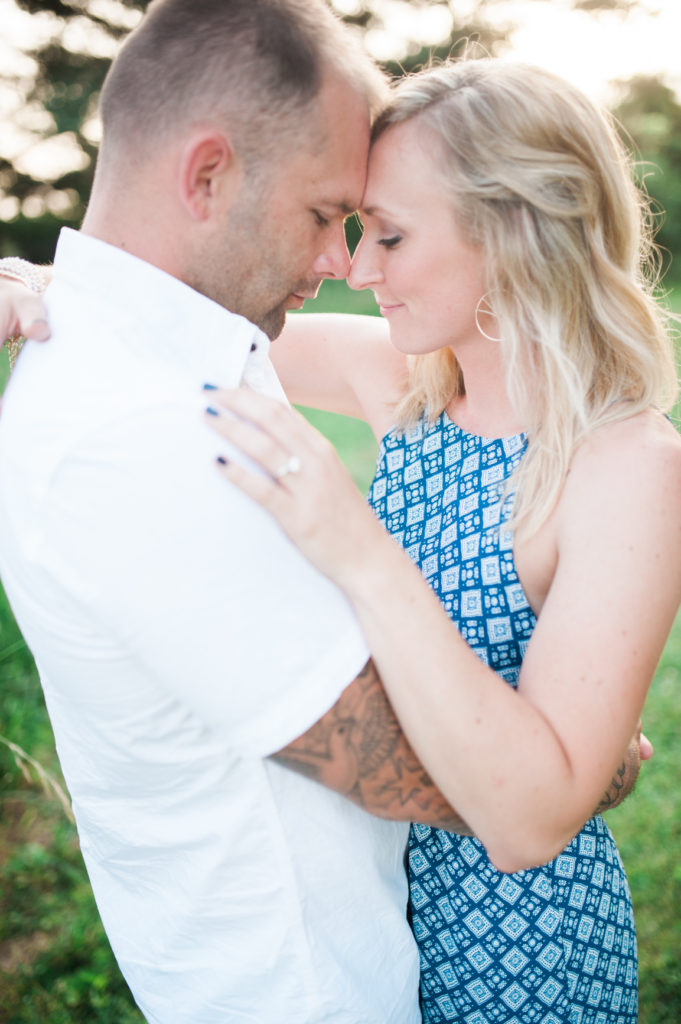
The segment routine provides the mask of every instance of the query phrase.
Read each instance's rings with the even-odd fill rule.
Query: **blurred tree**
[[[138,20],[146,3],[135,0],[0,0],[3,7],[13,6],[33,17],[36,42],[24,48],[25,59],[17,64],[16,70],[0,74],[0,92],[6,121],[11,118],[13,130],[0,150],[0,255],[19,252],[38,262],[50,261],[60,225],[65,222],[79,223],[89,191],[98,141],[94,113],[99,88],[119,41]]]
[[[620,85],[621,99],[614,112],[635,144],[638,160],[639,175],[651,198],[657,229],[657,241],[662,250],[669,280],[681,285],[681,106],[675,93],[660,76],[638,76]],[[672,253],[680,254],[676,264],[672,262]]]
[[[19,62],[4,62],[0,77],[0,233],[0,256],[19,253],[41,263],[51,260],[60,223],[80,223],[91,180],[98,139],[98,127],[95,115],[98,92],[110,60],[123,36],[137,23],[149,0],[0,0],[8,24],[10,11],[32,16],[30,42],[22,47]],[[431,54],[441,58],[459,52],[466,40],[476,40],[484,53],[498,53],[512,28],[493,27],[488,15],[492,8],[502,9],[509,0],[469,0],[461,6],[467,13],[459,16],[456,0],[327,0],[336,12],[359,32],[368,50],[395,76],[426,62]],[[638,0],[569,0],[576,9],[629,11]]]
[[[574,0],[573,9],[583,11],[590,13],[605,11],[614,11],[626,14],[632,11],[637,5],[637,0]]]

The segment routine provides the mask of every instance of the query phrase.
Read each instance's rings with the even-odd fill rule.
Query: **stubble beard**
[[[217,253],[213,259],[209,274],[213,283],[213,296],[215,300],[235,314],[243,316],[258,327],[272,340],[280,334],[285,324],[287,299],[300,283],[292,284],[286,272],[285,257],[287,241],[266,231],[263,224],[264,208],[263,198],[252,195],[230,212]]]
[[[286,311],[285,304],[283,303],[269,311],[260,318],[252,320],[269,338],[272,342],[280,335],[285,325],[286,319]]]
[[[281,235],[267,220],[267,190],[260,184],[260,188],[254,187],[231,209],[221,230],[208,251],[204,250],[194,262],[194,281],[185,279],[195,288],[228,310],[249,320],[273,340],[280,335],[285,325],[288,300],[292,294],[310,295],[316,292],[320,280],[291,279],[291,251],[295,249],[295,240]]]

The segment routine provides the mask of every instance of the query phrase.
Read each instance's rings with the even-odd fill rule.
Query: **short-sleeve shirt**
[[[13,609],[38,666],[92,886],[112,947],[139,1006],[152,1024],[317,1024],[414,1024],[418,1019],[418,960],[405,915],[407,893],[403,862],[408,826],[375,819],[341,797],[265,758],[305,731],[332,706],[369,657],[365,641],[346,598],[302,558],[267,514],[224,481],[214,466],[218,453],[238,458],[204,422],[205,381],[283,396],[268,356],[268,339],[256,328],[157,268],[99,240],[65,229],[61,235],[47,299],[52,341],[26,344],[6,393],[0,430],[0,570]]]

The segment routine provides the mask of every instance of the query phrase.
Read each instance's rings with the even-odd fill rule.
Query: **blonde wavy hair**
[[[653,298],[655,264],[647,202],[635,184],[630,161],[611,119],[569,83],[541,69],[489,58],[442,64],[406,78],[395,89],[390,102],[374,125],[374,140],[394,125],[414,118],[432,134],[443,185],[467,239],[484,247],[486,272],[486,303],[496,318],[510,399],[527,421],[528,449],[512,481],[516,492],[512,526],[532,533],[545,521],[557,501],[576,447],[596,428],[652,407],[669,410],[678,391],[669,317]],[[404,429],[424,415],[432,422],[464,387],[461,369],[449,348],[410,358],[410,389],[396,411],[398,427]]]

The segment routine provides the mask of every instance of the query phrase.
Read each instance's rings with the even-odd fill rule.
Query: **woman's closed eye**
[[[393,249],[402,239],[402,235],[396,234],[391,236],[385,237],[378,240],[378,244],[383,246],[388,249]]]

